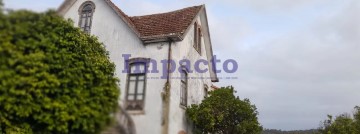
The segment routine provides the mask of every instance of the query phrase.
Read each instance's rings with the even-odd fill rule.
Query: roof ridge
[[[153,14],[141,16],[137,16],[129,17],[131,20],[135,25],[136,29],[140,32],[140,36],[143,40],[146,39],[150,39],[160,37],[165,39],[171,36],[175,36],[179,38],[181,40],[182,37],[185,32],[189,27],[194,20],[194,19],[197,15],[205,6],[204,5],[201,5],[197,6],[193,6],[173,11],[162,13]]]
[[[164,12],[160,13],[156,13],[143,15],[129,16],[128,15],[129,18],[142,17],[156,15],[173,14],[171,13],[174,13],[179,12],[193,8],[197,8],[205,6],[204,5],[203,3],[202,5],[192,6],[187,7],[175,10]]]

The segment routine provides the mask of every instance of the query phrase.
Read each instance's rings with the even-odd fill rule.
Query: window
[[[204,98],[208,97],[208,86],[206,85],[204,85]]]
[[[194,47],[196,51],[200,54],[201,54],[201,30],[200,25],[198,25],[195,21],[194,28]]]
[[[186,108],[187,104],[187,92],[188,78],[187,73],[184,69],[181,73],[181,81],[180,96],[180,104],[181,106],[185,106]]]
[[[84,3],[83,3],[79,10],[80,19],[79,20],[79,26],[84,32],[89,33],[90,33],[91,30],[92,18],[95,8],[95,4],[93,2],[88,1]]]
[[[145,95],[146,79],[146,72],[147,68],[146,67],[146,62],[136,62],[129,64],[127,84],[126,101],[126,109],[129,110],[143,110],[144,106]]]

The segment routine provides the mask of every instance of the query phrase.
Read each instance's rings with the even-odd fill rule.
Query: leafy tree
[[[55,133],[97,133],[111,120],[110,114],[115,111],[118,105],[118,99],[119,93],[118,85],[118,80],[114,75],[115,65],[109,61],[108,54],[103,45],[99,42],[97,38],[84,33],[79,28],[74,28],[72,22],[64,20],[53,11],[42,13],[35,13],[28,11],[14,11],[0,17],[0,129],[0,133],[19,133],[20,130],[24,133],[42,133],[46,134]]]
[[[324,134],[359,134],[360,130],[359,119],[360,110],[359,107],[355,107],[354,118],[350,117],[352,116],[348,114],[342,114],[333,119],[333,116],[329,115],[327,120],[323,121],[319,129],[319,133]]]
[[[349,115],[347,114],[343,114],[336,117],[334,121],[333,117],[330,115],[328,115],[328,119],[323,122],[323,128],[319,130],[320,133],[327,134],[355,134],[354,128],[352,124],[352,120],[353,121]]]
[[[251,105],[248,99],[241,100],[233,95],[234,91],[233,87],[224,87],[210,92],[210,97],[205,98],[201,104],[197,105],[193,105],[186,110],[187,115],[190,120],[194,124],[196,133],[202,133],[206,134],[209,133],[232,134],[256,134],[261,133],[262,129],[257,119],[258,112],[257,111],[255,105]]]
[[[355,107],[354,121],[354,125],[356,129],[356,133],[359,134],[360,132],[360,107],[358,106]]]
[[[3,4],[2,0],[0,0],[0,15],[2,13],[3,9]]]

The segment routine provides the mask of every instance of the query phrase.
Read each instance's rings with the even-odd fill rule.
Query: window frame
[[[91,1],[87,1],[83,3],[82,4],[78,10],[79,18],[78,25],[80,29],[84,32],[89,34],[90,32],[91,34],[91,29],[92,25],[93,17],[95,10],[95,4]],[[91,6],[91,11],[86,13],[84,12],[84,8],[89,5]],[[84,26],[82,26],[83,21],[85,21],[85,22]],[[85,13],[85,17],[84,15]],[[88,31],[87,29],[88,27]]]
[[[207,98],[208,96],[209,90],[207,89],[209,89],[207,85],[205,83],[204,85],[204,92],[203,90],[204,94],[204,98]]]
[[[180,79],[180,106],[184,108],[186,108],[188,103],[188,71],[186,69],[182,69],[180,75],[181,76]],[[183,78],[183,73],[185,77],[185,79],[183,79]],[[185,85],[185,89],[183,88],[183,84]]]
[[[201,54],[201,50],[202,46],[201,48],[202,42],[202,38],[201,38],[202,36],[201,25],[198,24],[198,22],[195,22],[194,25],[194,44],[193,46],[195,49],[199,54],[200,56]]]
[[[146,58],[133,58],[135,59],[130,59],[126,61],[127,69],[126,87],[125,102],[125,109],[128,111],[143,111],[145,107],[146,92],[147,76],[149,63],[150,59]],[[144,72],[134,73],[132,73],[131,68],[133,66],[137,66],[137,64],[143,64],[144,66]],[[135,80],[131,80],[132,77],[136,77],[134,91],[133,95],[129,93],[130,89],[130,82]],[[142,93],[138,93],[139,89],[138,85],[139,81],[142,81],[143,83],[143,88]],[[134,96],[134,99],[132,100],[129,99],[130,94]],[[142,95],[142,99],[140,100],[139,100],[136,98],[140,95]],[[143,80],[139,80],[139,76],[140,77],[142,76],[144,77]],[[136,108],[135,104],[136,105],[140,107],[141,108]],[[133,108],[130,108],[130,105],[133,105]]]

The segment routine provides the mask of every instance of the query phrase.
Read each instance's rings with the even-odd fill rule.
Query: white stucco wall
[[[207,56],[205,48],[204,38],[202,37],[201,55],[197,52],[193,46],[194,42],[194,25],[191,25],[189,30],[186,35],[183,41],[174,43],[172,47],[173,51],[172,58],[178,63],[181,59],[186,59],[190,60],[191,64],[190,70],[194,71],[193,73],[188,73],[188,107],[192,104],[199,104],[203,100],[205,95],[204,92],[204,85],[210,87],[212,83],[210,77],[210,72],[203,73],[199,73],[195,72],[194,66],[195,62],[199,59],[207,60]],[[186,132],[191,133],[192,127],[187,124],[186,125],[185,109],[180,106],[180,92],[181,86],[180,79],[172,79],[171,84],[172,90],[171,88],[170,113],[170,121],[169,134],[176,134],[180,131],[179,127]],[[180,77],[180,73],[177,71],[170,75],[173,77]],[[206,65],[200,64],[200,68],[203,69],[210,68]],[[197,17],[196,20],[201,26],[202,24],[200,17]],[[178,68],[181,65],[177,64]],[[201,80],[201,77],[206,78]]]
[[[120,80],[121,97],[119,101],[121,105],[125,102],[126,84],[126,79],[127,75],[121,72],[124,68],[124,60],[121,54],[132,54],[131,58],[147,58],[156,59],[160,73],[148,73],[146,77],[161,77],[162,65],[160,61],[168,58],[168,48],[169,46],[167,42],[163,42],[144,45],[136,35],[118,15],[102,0],[90,0],[95,3],[96,7],[93,17],[91,33],[99,38],[100,41],[103,42],[110,54],[110,58],[116,65],[116,75]],[[138,134],[157,134],[161,133],[161,124],[162,104],[161,95],[166,79],[147,79],[145,103],[144,113],[138,114],[132,114],[130,113],[135,123],[136,130]],[[170,79],[171,85],[169,128],[169,134],[177,134],[179,131],[183,130],[190,133],[190,127],[186,124],[184,114],[186,110],[180,107],[180,79]],[[193,25],[191,27],[183,41],[172,43],[172,53],[171,57],[175,60],[177,64],[176,66],[179,67],[178,61],[184,59],[189,59],[192,64],[191,70],[194,70],[193,65],[197,59],[203,59],[207,60],[207,57],[205,45],[206,41],[202,38],[201,56],[193,47]],[[211,79],[198,79],[200,77],[210,77],[210,73],[208,72],[203,74],[197,73],[189,73],[188,88],[188,105],[201,103],[201,101],[204,97],[204,84],[208,85],[210,91]],[[64,17],[72,19],[75,26],[78,26],[79,17],[78,10],[80,6],[86,0],[79,0],[65,13]],[[171,74],[171,77],[180,77],[180,73],[177,71]],[[197,17],[197,22],[201,24],[202,22],[201,16]],[[201,68],[208,68],[208,66],[201,65]],[[196,79],[191,79],[191,77],[195,77]]]

